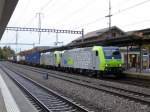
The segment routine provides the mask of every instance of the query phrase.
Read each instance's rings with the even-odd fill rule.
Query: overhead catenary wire
[[[119,10],[112,14],[114,16],[117,14],[119,14],[128,10],[132,9],[136,7],[144,4],[150,1],[150,0],[146,0],[144,1],[143,1],[139,3],[133,5],[129,7],[122,9]],[[102,20],[106,18],[104,17],[106,16],[102,17],[96,19],[92,21],[81,25],[74,28],[72,29],[77,29],[82,27],[82,28],[86,26],[86,27],[97,22]],[[73,16],[75,14],[80,13],[78,12],[82,9],[84,9],[87,5],[83,5],[86,6],[83,8],[83,7],[79,9],[78,9],[75,11],[69,14],[71,16],[72,15]],[[47,8],[48,4],[51,3],[50,1],[51,1],[53,0],[50,0],[49,3],[46,3],[45,5]],[[86,3],[88,4],[91,2]],[[64,19],[67,17],[62,18]],[[70,16],[69,18],[71,18]],[[46,4],[47,4],[47,5],[46,6]],[[43,5],[43,7],[44,7],[44,6]],[[41,9],[42,9],[42,8],[41,7]]]
[[[130,9],[136,7],[145,3],[149,1],[150,1],[150,0],[145,0],[147,1],[141,2],[139,3],[127,8],[119,10],[114,13],[113,12],[113,16],[118,13],[121,13],[122,12]],[[75,11],[64,17],[61,21],[65,21],[69,19],[73,16],[78,13],[83,9],[86,9],[84,8],[88,6],[86,5],[85,6],[79,9],[78,9]],[[92,22],[90,22],[88,23],[84,25],[91,24],[92,24]],[[93,23],[98,21],[97,20],[97,19],[93,21]],[[90,2],[86,4],[88,4],[89,5],[90,4],[91,6]],[[124,2],[121,3],[124,4]],[[80,26],[85,26],[83,25],[82,25]],[[131,0],[127,0],[129,1]],[[94,3],[93,1],[92,3]],[[99,20],[101,20],[100,18]],[[127,2],[127,1],[126,0],[126,2]],[[67,17],[68,17],[68,18],[67,19]]]
[[[149,2],[150,0],[146,0],[142,2],[141,2],[127,8],[123,9],[121,9],[117,11],[114,13],[113,14],[114,17],[115,15],[123,12],[138,6],[143,4]],[[97,19],[93,21],[87,23],[79,26],[80,27],[75,27],[75,29],[80,28],[86,26],[88,26],[97,22],[97,21],[101,21],[103,19],[100,18],[98,19]],[[71,16],[73,16],[78,13],[81,11],[79,10],[82,10],[88,6],[86,5],[91,3],[92,2],[88,2],[85,6],[84,4],[84,7],[82,7],[69,14]],[[44,4],[46,5],[42,5],[44,6],[40,9],[43,10],[47,7],[50,5],[49,4],[53,1],[51,0],[49,1],[46,3]],[[65,18],[69,16],[66,16],[60,21],[65,20],[67,20]],[[32,21],[31,19],[30,24]],[[71,17],[68,18],[70,19]]]
[[[113,14],[114,17],[116,14],[120,14],[121,13],[134,8],[138,6],[142,5],[150,1],[150,0],[145,0],[145,1],[135,4],[132,6],[122,9],[119,10],[114,13]],[[105,16],[101,17],[104,19],[99,18],[96,19],[92,21],[81,25],[77,27],[76,28],[76,29],[79,28],[86,26],[88,26],[102,20],[105,19]],[[45,6],[48,7],[50,5]],[[42,9],[45,10],[45,9],[46,8]]]
[[[46,16],[53,15],[53,13],[57,13],[56,12],[63,9],[64,7],[67,8],[67,6],[74,0],[68,0],[67,2],[63,2],[63,3],[60,7],[53,10],[50,10],[49,13],[45,14],[48,15]],[[68,1],[69,1],[69,2],[68,3]]]
[[[134,8],[144,4],[148,2],[150,2],[150,0],[145,0],[145,1],[135,4],[131,6],[117,11],[112,14],[115,15],[126,11]]]
[[[77,14],[81,12],[81,11],[86,9],[86,8],[96,2],[93,2],[93,0],[91,1],[91,0],[88,2],[83,6],[78,9],[77,9],[74,11],[70,13],[61,19],[61,20],[56,22],[57,24],[60,23],[58,24],[63,23],[59,21],[64,21],[63,22],[68,20],[69,19],[70,19]]]
[[[133,0],[124,0],[114,5],[111,6],[114,7],[120,7],[126,4],[129,4],[127,3]]]
[[[144,4],[148,2],[150,2],[150,0],[145,0],[145,1],[138,3],[126,8],[119,10],[114,13],[112,13],[112,16],[114,16],[121,13],[134,8]],[[85,24],[79,26],[74,28],[75,29],[81,28],[82,26],[82,29],[85,25],[87,27],[88,26],[97,22],[97,21],[101,21],[101,20],[105,19],[105,15],[104,17],[98,18],[95,20]]]
[[[44,5],[46,6],[42,6],[39,10],[39,12],[44,12],[42,13],[51,12],[54,7],[55,9],[55,7],[58,3],[58,1],[56,0],[51,0],[51,3],[49,0],[49,2]],[[50,10],[49,8],[50,6]],[[43,8],[42,9],[42,7],[43,7]],[[49,10],[46,10],[47,9]]]
[[[49,6],[50,2],[51,4],[53,0],[48,0],[48,2],[46,2],[40,9],[40,13],[42,11]]]
[[[150,19],[146,19],[146,20],[139,21],[131,23],[124,25],[121,26],[126,27],[139,24],[147,22],[150,22]]]
[[[41,12],[46,8],[50,5],[49,4],[54,0],[48,0],[48,2],[47,2],[41,7],[39,12]],[[36,17],[37,14],[35,15],[28,21],[27,22],[24,26],[28,26],[29,25],[33,22]]]
[[[85,27],[86,25],[86,27],[92,24],[105,19],[105,17],[101,17],[99,18],[98,18],[92,21],[81,25],[73,28],[73,30],[74,30]]]

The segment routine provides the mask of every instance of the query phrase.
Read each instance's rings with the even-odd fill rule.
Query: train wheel
[[[95,74],[94,71],[89,70],[88,72],[87,72],[89,77],[94,77]]]
[[[125,78],[125,75],[122,73],[117,73],[115,76],[115,77],[120,79],[121,78]]]
[[[97,74],[97,78],[103,79],[105,77],[104,72],[100,72]]]

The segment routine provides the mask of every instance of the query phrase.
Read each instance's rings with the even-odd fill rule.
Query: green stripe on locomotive
[[[121,68],[123,64],[123,63],[122,59],[112,59],[114,58],[110,59],[106,59],[104,51],[104,47],[100,46],[94,46],[92,50],[93,51],[97,52],[96,51],[98,52],[99,62],[99,69],[100,71],[104,71],[108,68]]]
[[[68,57],[67,62],[68,65],[73,65],[74,64],[74,60],[70,57]]]
[[[104,71],[106,63],[105,58],[103,51],[103,48],[100,46],[94,46],[92,50],[93,51],[97,52],[96,51],[98,52],[99,62],[100,62],[99,65],[99,69],[100,71]]]
[[[61,61],[61,51],[56,51],[54,52],[55,58],[55,64],[59,65]]]

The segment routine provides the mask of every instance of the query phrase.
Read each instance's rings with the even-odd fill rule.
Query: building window
[[[116,37],[116,33],[114,31],[112,34],[112,37]]]

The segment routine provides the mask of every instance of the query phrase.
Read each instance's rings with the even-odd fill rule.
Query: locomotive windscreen
[[[119,49],[115,47],[116,48],[110,47],[105,47],[103,48],[104,52],[104,55],[106,59],[121,59],[121,55]]]

